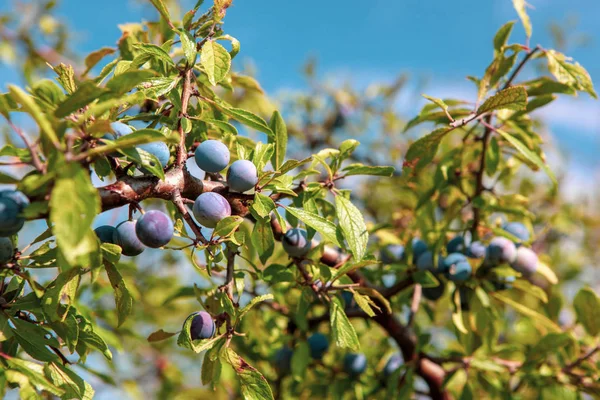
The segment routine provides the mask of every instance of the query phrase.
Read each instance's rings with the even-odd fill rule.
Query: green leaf
[[[176,335],[178,333],[167,332],[161,329],[157,331],[150,334],[147,339],[148,342],[156,342],[160,341],[165,340]]]
[[[462,311],[461,306],[460,294],[459,290],[455,290],[453,296],[453,301],[455,306],[455,310],[452,314],[452,319],[453,323],[459,332],[465,334],[469,334],[464,324]]]
[[[273,136],[273,132],[262,118],[248,111],[241,109],[237,108],[227,107],[223,105],[218,106],[222,112],[232,118],[239,122],[252,128],[265,133],[270,136]]]
[[[84,381],[81,377],[65,366],[55,363],[49,363],[44,368],[53,383],[65,392],[63,398],[66,399],[73,399],[92,400],[95,394],[94,390],[90,384]]]
[[[422,94],[422,98],[423,97],[428,100],[440,107],[444,112],[448,112],[448,105],[441,99]]]
[[[272,211],[276,208],[275,204],[271,198],[261,193],[256,193],[253,202],[251,206],[251,210],[255,213],[262,218],[268,217]]]
[[[530,38],[532,34],[532,27],[530,19],[526,11],[526,4],[525,0],[513,0],[513,5],[519,16],[524,27],[527,38]]]
[[[57,75],[57,79],[59,82],[68,93],[73,93],[76,89],[76,85],[74,77],[75,74],[72,66],[61,63],[57,66],[51,67]]]
[[[264,301],[271,300],[275,297],[271,294],[264,294],[266,295],[262,295],[254,297],[247,305],[240,310],[237,319],[241,320],[244,315],[248,312],[256,305]]]
[[[130,159],[136,163],[144,172],[148,172],[155,176],[164,181],[165,177],[164,172],[162,165],[158,159],[155,155],[144,150],[140,148],[128,148],[126,149],[120,149],[119,152],[125,155]]]
[[[357,304],[369,317],[373,317],[376,315],[372,308],[373,307],[374,307],[378,309],[380,308],[372,301],[370,297],[354,292],[353,297]]]
[[[329,281],[333,282],[349,272],[350,272],[362,267],[378,263],[377,260],[365,258],[359,262],[355,263],[346,262],[341,268],[337,269],[335,273]]]
[[[358,208],[351,203],[352,202],[341,195],[335,197],[336,213],[341,229],[353,255],[355,261],[358,262],[365,256],[369,234],[361,212]]]
[[[427,165],[432,161],[436,154],[441,141],[450,130],[449,128],[440,128],[412,143],[407,152],[404,163],[404,168],[408,171],[412,168],[415,172]]]
[[[296,347],[292,356],[291,361],[291,370],[292,376],[296,379],[301,379],[305,377],[309,365],[311,361],[310,352],[310,347],[306,341],[301,341]]]
[[[141,84],[136,87],[141,90],[149,97],[157,99],[161,97],[167,95],[177,86],[181,79],[177,76],[169,76],[167,77],[157,77],[151,78],[145,81]]]
[[[213,236],[226,237],[230,236],[234,232],[236,231],[239,226],[243,223],[244,219],[239,216],[230,216],[225,218],[224,218],[218,222],[213,232]]]
[[[46,346],[60,347],[58,341],[52,337],[49,338],[49,332],[40,326],[15,318],[10,320],[14,326],[12,333],[23,350],[35,359],[45,362],[49,362],[57,360],[59,358],[52,352]]]
[[[59,140],[50,122],[31,96],[30,96],[19,87],[12,85],[8,85],[8,88],[14,100],[21,104],[23,110],[31,116],[39,126],[43,135],[52,143],[56,146],[60,146]]]
[[[249,364],[242,358],[231,348],[227,348],[225,352],[227,361],[231,364],[238,377],[243,398],[246,400],[273,400],[273,395],[270,387],[267,381],[262,374]]]
[[[112,263],[105,262],[105,268],[112,287],[115,293],[115,299],[117,310],[118,322],[118,326],[122,325],[133,310],[133,299],[120,273]]]
[[[504,46],[505,46],[512,31],[515,21],[510,21],[503,25],[497,32],[494,38],[494,43],[495,55],[497,55],[503,51]]]
[[[265,265],[269,257],[273,254],[275,241],[269,218],[257,220],[254,226],[251,237],[251,241],[262,263]]]
[[[303,222],[308,226],[323,235],[324,239],[328,240],[338,247],[341,247],[339,235],[336,225],[330,221],[318,215],[304,209],[292,207],[286,207],[286,212],[288,212]]]
[[[197,54],[196,43],[194,39],[189,32],[183,30],[179,30],[178,33],[180,37],[182,48],[187,61],[187,66],[193,66],[195,63]]]
[[[115,53],[115,48],[104,47],[89,54],[85,59],[85,63],[86,69],[82,76],[84,76],[106,56]]]
[[[172,26],[170,19],[169,11],[163,2],[163,0],[150,0],[150,1],[160,14],[165,20],[169,26]]]
[[[79,268],[73,268],[61,273],[47,288],[42,299],[42,306],[47,317],[51,321],[64,320],[71,305],[76,299],[76,292],[80,281]],[[66,308],[61,305],[66,303]],[[65,301],[65,303],[61,303],[61,299]]]
[[[522,142],[510,134],[500,129],[495,129],[500,135],[517,149],[524,157],[535,165],[539,168],[545,171],[552,181],[555,186],[557,186],[557,182],[556,178],[551,170],[537,154],[532,151]]]
[[[585,287],[578,292],[574,299],[573,304],[577,317],[577,319],[583,326],[588,333],[593,336],[597,336],[600,332],[600,301],[597,295],[592,289]]]
[[[572,63],[572,59],[567,57],[563,54],[553,50],[549,50],[545,52],[548,62],[548,67],[550,72],[560,83],[568,85],[573,88],[580,91],[584,91],[594,98],[599,98],[594,90],[593,84],[590,76],[586,69],[576,62]]]
[[[346,176],[361,175],[382,176],[389,177],[393,175],[395,168],[390,166],[367,166],[359,163],[355,163],[347,166],[343,170]]]
[[[201,118],[202,121],[215,126],[227,133],[229,133],[233,135],[237,135],[238,133],[237,128],[233,125],[227,122],[219,120],[208,118]]]
[[[147,128],[138,130],[130,134],[121,137],[114,141],[107,142],[104,146],[99,146],[92,149],[87,152],[88,156],[103,155],[107,155],[114,152],[116,150],[121,150],[147,143],[159,141],[165,141],[165,136],[157,130]]]
[[[231,57],[228,51],[214,40],[209,40],[202,46],[201,53],[201,64],[204,68],[204,70],[208,77],[209,82],[214,86],[225,78],[231,66]]]
[[[57,118],[63,118],[92,102],[108,91],[107,89],[101,88],[91,81],[87,81],[80,85],[76,91],[58,106],[54,113]]]
[[[215,387],[221,372],[221,361],[218,355],[220,349],[219,345],[208,350],[204,357],[202,364],[201,377],[202,384],[205,385],[212,384],[213,389]]]
[[[481,105],[477,111],[478,115],[495,110],[503,109],[522,110],[526,108],[527,104],[527,92],[523,86],[512,86],[497,93],[489,98]]]
[[[343,348],[348,348],[354,351],[359,351],[360,346],[356,332],[345,313],[344,308],[341,302],[337,297],[333,297],[330,306],[330,322],[332,331],[332,335],[338,347]]]
[[[9,368],[16,370],[25,375],[28,379],[30,384],[31,384],[38,390],[43,390],[56,396],[64,396],[64,390],[56,386],[61,386],[51,382],[44,376],[44,366],[34,362],[28,361],[13,357],[13,358],[4,359]]]
[[[276,109],[273,113],[270,120],[270,128],[274,135],[269,137],[269,143],[274,143],[274,153],[271,160],[274,169],[277,170],[283,165],[287,148],[288,138],[287,127],[280,113]]]
[[[106,84],[106,88],[110,90],[112,94],[119,96],[124,94],[135,88],[139,85],[155,77],[155,73],[148,70],[133,70],[131,71],[127,71],[121,74],[113,76]]]
[[[541,325],[554,332],[561,332],[561,328],[552,321],[545,316],[531,309],[524,305],[505,296],[498,293],[492,293],[491,295],[498,300],[510,306],[520,313],[531,318],[536,321]]]
[[[53,225],[53,232],[56,237],[58,246],[66,261],[72,266],[86,266],[93,264],[92,259],[98,255],[98,243],[95,235],[91,229],[93,220],[100,212],[100,199],[97,191],[92,184],[89,173],[78,164],[68,163],[61,166],[57,171],[58,175],[51,194],[50,203],[50,220]]]
[[[262,142],[258,142],[253,153],[252,161],[255,165],[258,171],[262,171],[268,162],[274,152],[274,148],[273,144],[263,144]]]

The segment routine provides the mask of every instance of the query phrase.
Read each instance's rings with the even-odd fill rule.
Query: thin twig
[[[45,173],[46,169],[44,164],[42,163],[36,150],[36,146],[31,144],[21,129],[14,125],[10,119],[6,118],[7,122],[11,127],[19,136],[22,140],[28,149],[31,155],[32,159],[32,164],[40,173]]]
[[[190,227],[194,233],[197,240],[206,245],[208,242],[202,233],[200,228],[192,218],[182,200],[182,196],[177,189],[173,194],[173,198],[172,200],[178,210],[182,215],[184,219]]]

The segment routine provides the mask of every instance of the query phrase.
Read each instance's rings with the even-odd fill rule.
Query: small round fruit
[[[141,241],[138,238],[136,234],[136,221],[125,221],[117,225],[115,233],[115,244],[117,244],[121,247],[123,255],[130,256],[136,256],[140,254],[144,251],[145,247]]]
[[[6,263],[12,259],[14,255],[14,247],[10,238],[6,237],[0,237],[0,264]]]
[[[412,245],[413,259],[414,260],[416,261],[423,253],[427,252],[428,248],[426,243],[420,239],[416,238],[415,237],[412,241]]]
[[[153,155],[157,158],[161,165],[163,169],[167,166],[170,156],[170,152],[168,147],[166,143],[162,142],[151,142],[153,143],[148,143],[138,146],[138,148],[147,152]]]
[[[3,191],[0,191],[0,197],[8,198],[13,200],[18,206],[20,211],[21,211],[30,204],[30,202],[27,196],[23,193],[19,191],[15,190],[7,190]]]
[[[292,257],[301,257],[305,255],[310,251],[311,247],[311,242],[308,238],[308,234],[306,230],[298,228],[292,228],[287,231],[284,236],[282,242],[284,250]]]
[[[520,242],[528,242],[530,238],[530,234],[526,226],[520,222],[511,222],[504,224],[503,229],[507,232],[518,238]]]
[[[106,243],[117,244],[115,241],[116,229],[112,226],[107,225],[103,225],[95,229],[94,231],[99,240],[103,243]]]
[[[416,265],[418,270],[424,271],[426,270],[435,273],[444,271],[444,260],[442,256],[438,255],[437,267],[434,266],[434,257],[432,251],[427,251],[420,255],[417,261]]]
[[[399,245],[388,245],[381,249],[381,253],[380,257],[382,262],[385,264],[399,263],[403,260],[405,253],[405,249],[403,245]]]
[[[516,256],[515,260],[510,264],[512,268],[527,277],[531,276],[537,271],[538,267],[538,257],[536,253],[530,249],[522,246],[517,249]]]
[[[277,351],[274,356],[274,362],[277,369],[281,375],[287,375],[291,370],[291,360],[293,355],[293,351],[290,347],[286,345]]]
[[[467,260],[466,256],[461,253],[450,253],[447,257],[443,259],[442,265],[443,265],[441,272],[448,274],[452,267],[461,262],[466,262]]]
[[[311,335],[307,340],[309,346],[310,352],[312,358],[317,360],[321,360],[328,349],[329,348],[329,344],[328,340],[326,336],[320,333],[316,333]]]
[[[200,224],[208,228],[214,228],[220,220],[231,215],[231,206],[225,198],[219,194],[214,192],[205,192],[198,196],[193,205],[193,214]]]
[[[467,251],[467,256],[471,258],[479,259],[483,259],[486,255],[487,249],[485,245],[479,241],[475,241],[470,244]]]
[[[354,299],[353,293],[349,291],[343,291],[341,294],[343,300],[345,305],[345,308],[348,309],[355,308],[357,305]]]
[[[491,241],[488,247],[486,256],[492,265],[496,265],[504,263],[510,263],[514,261],[516,257],[517,253],[517,249],[514,243],[508,239],[503,237],[494,237]]]
[[[19,216],[21,208],[17,202],[8,197],[0,197],[0,237],[7,237],[15,234],[19,232],[25,223],[25,219]]]
[[[150,210],[143,215],[137,222],[136,227],[136,234],[139,240],[145,245],[152,248],[158,248],[167,245],[173,236],[174,230],[173,222],[171,220],[165,213],[157,210]]]
[[[442,281],[438,286],[434,287],[425,287],[422,289],[422,293],[424,297],[428,299],[428,300],[435,301],[442,297],[444,293],[445,289],[445,285]]]
[[[195,159],[197,166],[205,172],[216,173],[221,171],[229,165],[230,157],[230,152],[226,145],[217,140],[206,140],[197,147],[195,153]]]
[[[349,353],[345,355],[343,362],[344,371],[350,375],[354,377],[358,376],[363,373],[366,369],[367,365],[367,360],[365,355],[361,353]]]
[[[451,239],[448,243],[446,247],[448,253],[463,253],[465,252],[467,248],[464,237],[462,236],[455,236],[455,237]]]
[[[227,173],[227,183],[230,189],[237,192],[244,192],[254,188],[258,181],[257,169],[251,161],[245,160],[238,160],[232,163]]]
[[[133,129],[128,125],[118,121],[116,122],[112,122],[110,125],[113,132],[111,133],[106,134],[110,136],[111,137],[106,137],[106,136],[102,138],[113,140],[129,134],[133,132]]]
[[[386,363],[386,364],[383,370],[384,374],[386,378],[390,376],[402,366],[403,362],[403,358],[401,354],[397,353],[391,356]]]
[[[472,268],[469,262],[465,260],[466,261],[461,261],[451,266],[448,271],[448,275],[449,279],[455,282],[461,282],[467,280],[471,276],[472,272]]]
[[[210,314],[204,311],[201,311],[196,313],[191,322],[190,329],[190,336],[192,340],[198,340],[211,338],[214,334],[216,329],[215,324]]]

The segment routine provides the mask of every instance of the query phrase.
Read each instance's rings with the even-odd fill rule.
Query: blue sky
[[[458,1],[436,0],[372,0],[367,2],[355,0],[235,0],[226,17],[225,30],[240,40],[243,49],[238,59],[253,61],[261,83],[271,94],[282,88],[302,88],[304,84],[298,72],[308,57],[315,56],[319,62],[319,70],[324,76],[347,77],[360,84],[391,79],[400,72],[409,72],[415,81],[425,78],[428,83],[424,91],[435,96],[473,96],[473,85],[465,80],[465,75],[481,75],[492,56],[491,41],[495,32],[504,22],[517,18],[510,0],[462,0]],[[155,18],[153,9],[144,5],[147,0],[105,0],[101,1],[59,0],[58,14],[77,32],[75,48],[84,53],[106,46],[113,46],[120,35],[117,24]],[[578,18],[577,28],[569,33],[588,35],[592,40],[587,46],[570,49],[567,53],[586,67],[595,81],[600,81],[600,25],[596,22],[600,11],[600,2],[593,0],[530,0],[532,7],[529,11],[533,24],[532,45],[552,46],[548,26],[550,22],[564,23],[569,16]],[[596,153],[600,148],[600,103],[581,95],[579,99],[561,99],[545,114],[562,150],[569,151],[576,165],[588,168],[600,166]],[[420,106],[412,95],[410,102],[401,104],[401,109],[409,118]],[[0,84],[5,85],[17,77],[0,65]],[[519,24],[512,40],[524,42],[523,28]],[[0,5],[0,10],[8,8],[11,2],[6,0]],[[184,1],[190,6],[195,0]]]

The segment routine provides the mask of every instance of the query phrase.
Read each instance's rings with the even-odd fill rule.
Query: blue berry
[[[258,181],[257,169],[251,161],[245,160],[238,160],[232,163],[227,173],[227,182],[230,189],[237,192],[244,192],[254,188]]]
[[[225,198],[219,194],[214,192],[206,192],[198,196],[193,205],[193,214],[201,225],[210,228],[214,228],[220,220],[231,215],[231,206]]]
[[[115,233],[115,243],[119,245],[122,250],[122,254],[128,256],[136,256],[140,254],[144,251],[145,247],[141,241],[138,238],[135,231],[136,229],[136,221],[125,221],[117,225]]]
[[[196,313],[192,320],[190,327],[190,336],[192,340],[198,340],[211,338],[215,333],[216,329],[215,324],[210,314],[204,311],[201,311]]]
[[[138,221],[136,225],[136,234],[139,240],[145,245],[152,248],[158,248],[168,244],[172,237],[173,237],[174,229],[173,223],[169,217],[161,211],[156,210],[152,210],[145,213]]]
[[[295,257],[301,257],[307,254],[311,248],[311,241],[307,239],[309,238],[306,230],[298,228],[292,228],[287,231],[284,236],[282,240],[283,248],[290,256]]]
[[[206,140],[197,147],[195,153],[195,160],[198,167],[204,171],[214,173],[220,172],[229,165],[230,157],[230,152],[226,145],[219,141],[215,140]]]

